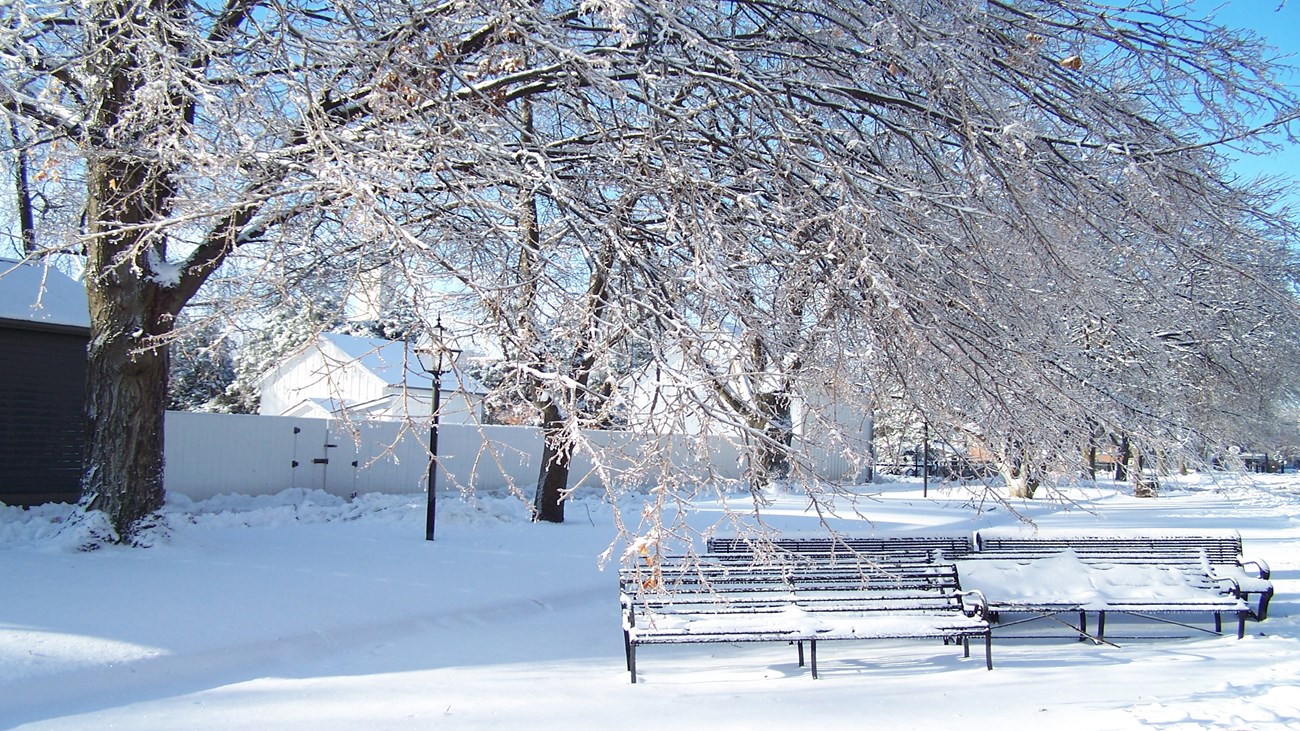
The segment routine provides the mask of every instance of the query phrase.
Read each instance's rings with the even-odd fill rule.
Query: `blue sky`
[[[1291,56],[1284,61],[1287,65],[1300,67],[1300,0],[1195,0],[1192,5],[1194,12],[1203,15],[1213,14],[1213,19],[1220,25],[1254,31],[1282,54]],[[1300,143],[1289,143],[1284,150],[1272,155],[1240,156],[1234,166],[1236,171],[1248,178],[1260,175],[1284,175],[1300,181]],[[1294,88],[1300,91],[1300,70],[1285,79]]]

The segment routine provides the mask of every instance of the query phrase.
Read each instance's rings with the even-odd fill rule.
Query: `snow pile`
[[[185,524],[205,529],[269,527],[362,521],[374,525],[390,525],[401,531],[422,530],[427,513],[422,495],[367,493],[348,499],[319,490],[295,488],[272,495],[250,496],[226,493],[198,502],[180,494],[170,495],[158,518],[162,535]],[[0,547],[32,546],[47,550],[80,552],[97,535],[112,533],[103,516],[92,512],[89,526],[74,525],[87,517],[70,504],[49,504],[24,508],[0,504]],[[518,496],[490,492],[466,498],[444,497],[438,505],[437,524],[482,525],[528,521],[527,507]],[[607,505],[597,500],[585,500],[571,507],[575,515],[589,515],[594,511],[608,513]]]
[[[979,590],[993,602],[1009,605],[1073,604],[1089,610],[1105,610],[1111,607],[1145,601],[1156,603],[1194,601],[1206,597],[1197,576],[1187,576],[1179,567],[1121,564],[1109,565],[1082,561],[1072,550],[1031,560],[983,559],[957,562],[963,588]]]

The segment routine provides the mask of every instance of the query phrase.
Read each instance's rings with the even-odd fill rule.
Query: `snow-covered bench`
[[[1098,532],[1084,535],[1071,533],[1052,532],[1024,535],[1016,528],[981,530],[974,535],[975,557],[1006,555],[1018,557],[1048,556],[1068,550],[1085,561],[1121,565],[1147,566],[1180,571],[1217,587],[1229,587],[1249,605],[1251,618],[1262,621],[1266,618],[1268,606],[1274,592],[1269,565],[1264,560],[1244,558],[1242,539],[1236,531],[1206,531],[1193,534],[1155,531],[1136,534],[1129,532]]]
[[[990,629],[983,599],[978,593],[961,591],[953,564],[896,563],[868,565],[827,559],[763,564],[705,555],[701,557],[662,557],[649,566],[622,569],[619,577],[627,667],[633,683],[637,680],[636,651],[642,645],[701,643],[786,642],[797,644],[800,667],[804,665],[804,642],[809,643],[811,675],[817,677],[817,642],[834,640],[903,639],[939,639],[945,642],[960,642],[968,658],[970,638],[984,638],[986,667],[992,668]]]
[[[1046,618],[1060,621],[1080,637],[1105,642],[1107,614],[1121,614],[1209,632],[1184,620],[1186,615],[1209,613],[1213,618],[1214,633],[1222,633],[1222,618],[1226,615],[1237,618],[1237,636],[1243,638],[1250,610],[1233,578],[1212,575],[1204,565],[1177,559],[1166,561],[1150,553],[1141,562],[1125,555],[1097,556],[1080,555],[1069,548],[1047,553],[983,552],[969,555],[957,563],[964,585],[981,591],[987,597],[990,616],[1005,627]],[[1087,616],[1092,611],[1098,619],[1095,634],[1089,634]],[[1078,616],[1078,626],[1060,619],[1062,615]],[[1006,614],[1021,614],[1026,616],[1007,622]]]
[[[975,550],[971,536],[922,536],[866,537],[837,536],[833,537],[794,537],[769,539],[761,537],[715,537],[708,540],[707,547],[710,554],[725,554],[738,553],[780,556],[787,553],[847,557],[856,555],[866,560],[940,562],[949,561]]]

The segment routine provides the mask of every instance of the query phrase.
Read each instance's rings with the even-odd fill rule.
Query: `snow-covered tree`
[[[171,360],[168,378],[168,409],[188,411],[214,411],[223,412],[229,410],[225,401],[228,389],[235,379],[231,341],[210,324],[197,327],[183,327],[178,331],[180,335],[171,345]]]
[[[161,503],[161,429],[168,342],[179,314],[200,291],[221,293],[221,308],[247,307],[259,291],[285,292],[323,271],[353,282],[381,263],[408,280],[418,313],[452,308],[501,343],[518,388],[541,410],[550,465],[583,447],[582,422],[608,394],[599,375],[618,342],[645,351],[657,368],[699,371],[721,332],[740,338],[742,361],[713,371],[711,395],[686,402],[754,444],[760,473],[796,456],[784,413],[800,387],[846,403],[903,383],[916,412],[974,434],[993,452],[1030,470],[1096,432],[1126,433],[1149,448],[1220,430],[1265,369],[1296,362],[1293,225],[1227,175],[1214,149],[1290,123],[1297,105],[1252,39],[1191,18],[1177,4],[1072,0],[801,0],[786,2],[366,2],[53,2],[13,2],[0,9],[0,109],[82,188],[92,324],[90,410],[95,423],[84,484],[86,506],[107,511],[122,535]],[[542,477],[538,512],[550,511],[563,497],[559,471]]]

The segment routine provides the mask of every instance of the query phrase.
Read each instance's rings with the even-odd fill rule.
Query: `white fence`
[[[294,487],[317,489],[344,496],[363,492],[414,493],[426,490],[428,462],[428,430],[393,421],[349,423],[334,420],[271,416],[168,412],[165,424],[165,488],[198,500],[222,493],[271,494]],[[722,479],[740,479],[746,467],[737,446],[724,439],[650,438],[622,432],[588,432],[595,454],[575,453],[571,486],[602,486],[605,478],[629,485],[650,485],[670,471]],[[445,424],[439,427],[439,490],[496,489],[513,485],[529,491],[536,482],[542,449],[540,429],[523,427]],[[855,481],[863,479],[854,463],[840,455],[822,454],[813,456],[813,472],[828,479]]]

